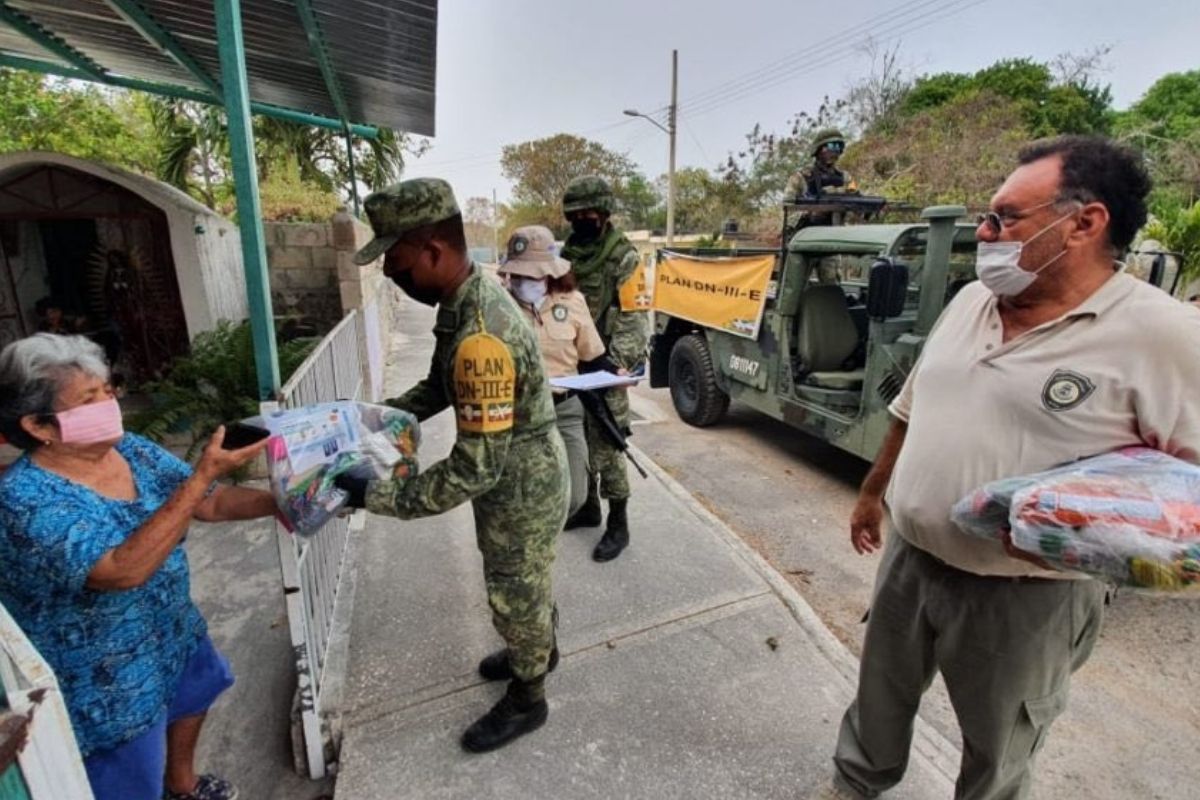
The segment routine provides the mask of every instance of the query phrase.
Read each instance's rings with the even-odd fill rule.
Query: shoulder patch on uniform
[[[1045,408],[1051,411],[1064,411],[1077,407],[1087,399],[1095,390],[1095,385],[1089,378],[1073,371],[1064,369],[1056,369],[1044,385],[1042,393],[1042,402]]]
[[[645,267],[644,262],[640,262],[630,277],[621,286],[619,290],[620,307],[623,312],[645,311],[651,308],[653,298],[647,285]]]
[[[552,306],[551,312],[553,319],[559,322],[563,322],[567,320],[569,313],[567,306],[561,303],[557,303]]]
[[[454,358],[454,390],[458,430],[476,433],[495,433],[510,430],[514,424],[515,388],[516,373],[512,355],[503,341],[487,333],[477,333],[466,338],[459,345]]]

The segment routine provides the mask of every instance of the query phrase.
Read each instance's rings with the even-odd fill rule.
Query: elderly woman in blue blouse
[[[267,443],[230,451],[222,449],[224,429],[217,429],[194,469],[144,438],[123,432],[121,414],[108,383],[109,373],[101,349],[87,338],[43,333],[9,344],[0,354],[0,433],[25,452],[0,479],[0,599],[58,675],[96,800],[226,800],[238,796],[235,787],[220,778],[194,773],[193,755],[207,708],[234,681],[227,662],[209,640],[204,619],[190,598],[188,562],[181,544],[190,522],[247,519],[272,515],[276,509],[268,492],[214,484],[215,480],[254,457]]]

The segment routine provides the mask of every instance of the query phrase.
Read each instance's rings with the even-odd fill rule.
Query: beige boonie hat
[[[369,195],[364,202],[364,210],[376,236],[354,255],[354,262],[359,265],[368,264],[383,255],[409,230],[442,221],[459,214],[459,208],[450,185],[443,180],[435,178],[420,178],[399,182]]]
[[[549,229],[543,226],[534,225],[517,228],[508,240],[506,257],[498,270],[502,274],[516,275],[538,279],[563,277],[570,269],[570,262],[557,256],[553,234]]]

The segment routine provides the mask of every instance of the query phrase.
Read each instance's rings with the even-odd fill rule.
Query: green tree
[[[501,204],[499,210],[501,217],[501,234],[500,238],[502,246],[516,228],[528,225],[542,225],[550,229],[557,239],[564,239],[571,231],[558,207],[517,201],[509,205]]]
[[[909,115],[917,114],[943,105],[963,94],[971,87],[972,77],[961,73],[939,73],[919,77],[900,103],[900,112]]]
[[[899,106],[900,114],[912,115],[940,107],[959,99],[981,92],[1011,100],[1021,107],[1025,125],[1033,137],[1072,133],[1105,133],[1111,128],[1111,90],[1096,82],[1092,75],[1097,68],[1097,57],[1074,57],[1068,54],[1058,58],[1053,65],[1025,58],[1001,60],[970,75],[959,73],[941,73],[918,78]]]
[[[802,111],[793,116],[785,133],[766,132],[758,124],[746,135],[746,145],[735,153],[731,153],[719,170],[719,179],[714,187],[720,197],[723,215],[747,222],[765,216],[772,220],[778,219],[786,183],[798,171],[812,162],[812,146],[814,134],[824,128],[843,126],[846,121],[846,101],[826,98],[814,113]]]
[[[0,152],[27,150],[52,151],[105,162],[140,172],[152,172],[154,162],[154,145],[144,101],[133,93],[48,77],[25,71],[0,68],[0,118],[5,122],[0,128]]]
[[[1192,72],[1167,74],[1155,82],[1139,100],[1117,117],[1116,126],[1119,135],[1142,150],[1150,166],[1156,185],[1156,204],[1165,208],[1181,208],[1189,206],[1200,196],[1200,69]]]
[[[1200,202],[1185,205],[1180,203],[1160,201],[1154,211],[1154,217],[1143,231],[1145,238],[1154,239],[1161,243],[1166,250],[1180,253],[1183,258],[1183,285],[1200,276]]]
[[[158,178],[192,195],[213,209],[231,194],[228,141],[224,113],[212,106],[153,97],[148,104],[158,149],[155,172]]]
[[[630,229],[640,230],[661,228],[665,226],[666,211],[665,206],[666,197],[665,192],[660,192],[659,187],[638,173],[632,173],[626,181],[621,196],[621,210],[623,226]]]
[[[493,224],[503,217],[499,203],[494,206],[490,198],[482,197],[468,197],[462,205],[462,214],[466,241],[470,247],[492,247],[494,238],[493,231]]]
[[[676,171],[675,223],[677,232],[712,234],[719,232],[724,221],[731,216],[735,216],[734,209],[725,208],[726,195],[721,179],[703,168],[687,167]],[[666,176],[657,179],[659,188],[665,195],[666,187]]]
[[[189,192],[213,208],[226,203],[232,194],[232,176],[227,125],[223,109],[185,101],[158,99],[151,100],[151,117],[159,148],[156,172],[159,178]],[[275,181],[281,186],[297,180],[292,173],[298,170],[298,181],[311,191],[348,199],[351,191],[349,162],[344,135],[336,131],[259,116],[253,121],[259,182]],[[376,139],[353,139],[357,179],[369,189],[379,188],[395,180],[403,170],[406,152],[422,153],[422,146],[385,127]]]
[[[1188,72],[1168,74],[1156,81],[1136,103],[1122,116],[1119,127],[1124,131],[1134,130],[1167,140],[1177,140],[1185,138],[1200,128],[1200,69]]]
[[[567,227],[561,213],[562,197],[569,183],[576,178],[588,175],[599,175],[610,183],[618,200],[623,201],[628,181],[636,172],[633,162],[625,155],[609,150],[601,144],[581,137],[563,133],[541,139],[503,146],[501,160],[502,175],[513,182],[514,212],[519,209],[523,224],[546,224],[560,236],[566,235]]]

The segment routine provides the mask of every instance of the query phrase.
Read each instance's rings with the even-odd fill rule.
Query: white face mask
[[[547,286],[544,280],[526,278],[513,275],[510,280],[510,288],[513,294],[519,301],[539,310],[545,301],[547,293]]]
[[[999,297],[1014,297],[1021,294],[1033,284],[1038,275],[1060,259],[1066,252],[1066,248],[1034,270],[1025,270],[1019,264],[1024,244],[1030,243],[1055,226],[1074,215],[1073,211],[1047,225],[1023,243],[1018,241],[978,242],[977,246],[976,273],[981,283]]]

